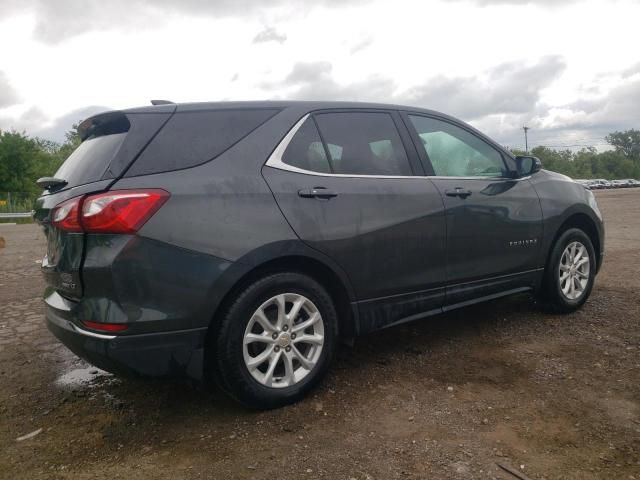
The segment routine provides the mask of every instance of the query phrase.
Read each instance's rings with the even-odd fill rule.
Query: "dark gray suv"
[[[339,341],[474,303],[521,292],[533,292],[563,313],[573,311],[586,302],[603,259],[604,237],[602,220],[592,193],[565,176],[543,170],[535,157],[516,157],[466,123],[436,112],[410,107],[376,104],[321,102],[246,102],[236,103],[166,104],[100,114],[84,121],[79,129],[83,142],[53,177],[38,180],[45,189],[35,213],[48,238],[48,251],[41,267],[49,285],[45,297],[48,328],[75,353],[107,371],[148,376],[186,376],[200,380],[213,379],[235,399],[251,407],[272,408],[298,400],[325,374]]]

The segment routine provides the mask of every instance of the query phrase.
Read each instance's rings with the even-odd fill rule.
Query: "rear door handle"
[[[464,199],[471,195],[472,193],[470,190],[461,188],[462,187],[457,187],[453,190],[446,190],[445,193],[447,196],[454,197],[459,197],[463,199]]]
[[[324,187],[315,187],[311,189],[303,189],[298,191],[298,195],[303,198],[310,198],[329,199],[337,196],[338,194],[336,192],[329,190]]]

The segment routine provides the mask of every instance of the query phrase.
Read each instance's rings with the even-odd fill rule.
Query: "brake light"
[[[90,329],[105,332],[111,332],[109,333],[126,331],[128,328],[128,324],[100,323],[102,322],[84,321],[83,319],[82,324]]]
[[[156,189],[148,189],[144,190],[127,190],[111,191],[83,197],[77,197],[64,202],[54,208],[52,215],[52,225],[63,230],[71,232],[102,233],[129,234],[135,233],[166,201],[170,196],[167,191]]]
[[[52,225],[60,229],[71,232],[82,232],[82,228],[79,222],[79,216],[81,197],[76,197],[61,203],[53,209],[51,216],[52,220]]]
[[[82,205],[81,224],[86,233],[118,233],[122,234],[135,233],[164,203],[170,196],[165,190],[122,190],[107,192],[89,196],[85,199]]]

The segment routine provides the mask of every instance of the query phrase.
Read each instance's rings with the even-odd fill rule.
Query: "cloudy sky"
[[[530,145],[602,145],[604,135],[616,129],[640,128],[640,0],[439,0],[312,0],[0,0],[0,129],[14,129],[60,141],[71,124],[101,110],[144,105],[154,98],[188,101],[271,99],[329,99],[392,102],[426,107],[459,116],[510,147],[523,147],[522,125],[530,125]]]

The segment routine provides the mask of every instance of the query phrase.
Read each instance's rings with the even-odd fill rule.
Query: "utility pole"
[[[527,133],[530,128],[526,126],[523,126],[524,133],[525,137],[525,149],[526,153],[530,153],[528,151],[528,140]]]

